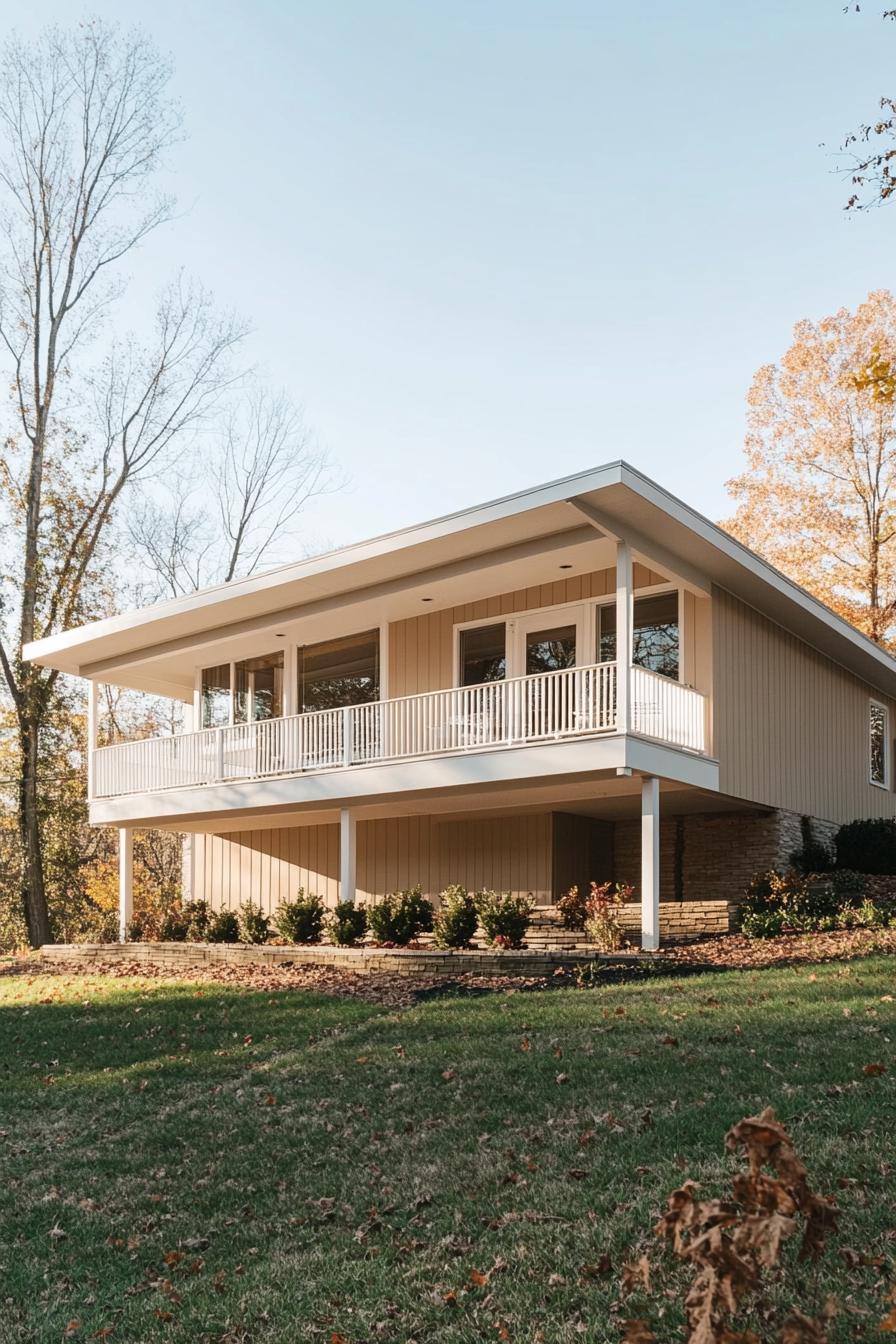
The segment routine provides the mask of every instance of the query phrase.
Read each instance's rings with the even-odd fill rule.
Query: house
[[[787,861],[808,824],[817,840],[856,817],[895,815],[891,737],[896,691],[896,661],[737,541],[626,463],[620,461],[366,542],[75,629],[28,646],[26,657],[89,682],[89,820],[120,830],[122,928],[130,913],[132,828],[159,827],[186,833],[185,886],[193,897],[232,907],[250,898],[271,909],[302,886],[328,901],[368,899],[418,883],[433,897],[449,883],[533,893],[539,903],[553,903],[572,883],[615,878],[635,885],[643,947],[655,949],[662,934],[722,927],[751,873]],[[174,736],[96,747],[96,693],[103,682],[171,697],[184,704],[184,732]]]

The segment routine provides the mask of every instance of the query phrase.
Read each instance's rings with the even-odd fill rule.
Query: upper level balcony
[[[91,797],[96,800],[199,786],[297,776],[326,771],[349,771],[359,767],[503,750],[613,734],[622,731],[619,720],[627,696],[627,732],[692,753],[706,753],[707,698],[693,688],[638,666],[630,666],[626,687],[622,689],[615,661],[401,697],[248,722],[101,747],[92,752]]]

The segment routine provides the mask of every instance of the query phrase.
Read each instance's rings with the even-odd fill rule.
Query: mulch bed
[[[299,990],[361,999],[399,1009],[436,995],[467,993],[522,992],[580,985],[588,987],[639,980],[659,974],[684,975],[717,969],[743,970],[775,966],[851,960],[874,953],[896,954],[896,929],[784,935],[771,939],[751,939],[731,933],[664,948],[662,954],[624,963],[601,963],[595,975],[560,969],[547,976],[479,976],[469,973],[449,979],[442,975],[404,976],[353,972],[336,968],[293,965],[280,966],[215,964],[179,969],[127,961],[98,959],[82,965],[52,963],[30,955],[0,960],[0,975],[50,975],[66,980],[82,976],[99,976],[117,979],[200,981],[269,992]]]
[[[875,953],[896,954],[896,928],[878,930],[865,929],[824,933],[788,934],[766,939],[751,939],[739,934],[720,935],[664,949],[663,959],[678,964],[698,963],[702,966],[723,969],[753,969],[778,965],[815,963],[858,958]]]

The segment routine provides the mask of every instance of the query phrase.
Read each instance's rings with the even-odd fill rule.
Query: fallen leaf
[[[875,1062],[864,1065],[862,1072],[867,1077],[875,1077],[884,1075],[887,1072],[885,1064]]]
[[[642,1254],[637,1261],[623,1266],[621,1289],[623,1295],[627,1295],[639,1288],[643,1288],[644,1292],[650,1293],[650,1268],[647,1256]]]
[[[623,1334],[622,1339],[622,1344],[656,1344],[657,1337],[644,1320],[640,1319],[622,1321]]]

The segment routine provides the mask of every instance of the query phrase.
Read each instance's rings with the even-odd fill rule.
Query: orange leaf
[[[883,1076],[886,1072],[886,1067],[884,1064],[875,1062],[876,1063],[869,1063],[864,1066],[862,1071],[865,1076],[870,1077]]]

